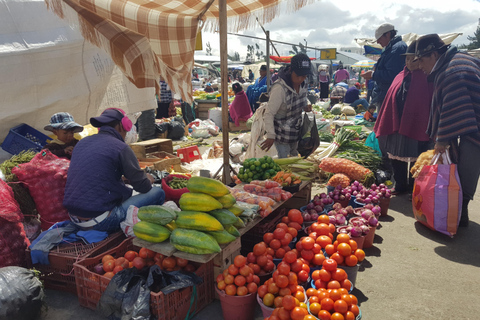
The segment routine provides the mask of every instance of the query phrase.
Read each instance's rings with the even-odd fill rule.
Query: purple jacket
[[[112,209],[132,196],[132,189],[126,186],[122,180],[122,176],[126,177],[135,190],[141,193],[147,193],[151,188],[151,184],[146,175],[141,169],[133,151],[123,140],[121,136],[113,127],[103,126],[97,134],[84,138],[77,143],[73,152],[67,179],[63,204],[68,210],[70,214],[87,218],[92,218]]]

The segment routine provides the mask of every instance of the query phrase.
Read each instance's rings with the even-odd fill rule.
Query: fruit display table
[[[282,209],[299,208],[309,202],[311,197],[311,192],[312,182],[302,182],[299,188],[299,191],[293,194],[293,197],[285,201],[277,202],[273,207],[273,211],[266,217],[259,216],[245,225],[245,227],[238,230],[242,236],[231,243],[221,246],[222,251],[219,253],[199,255],[195,254],[187,253],[176,250],[170,242],[158,243],[152,243],[134,237],[133,243],[137,246],[144,247],[167,256],[173,256],[200,263],[207,263],[218,256],[222,258],[218,260],[225,260],[222,257],[228,255],[222,253],[238,253],[241,247],[239,239],[246,233],[256,226],[265,219],[272,220],[281,218]],[[243,188],[243,184],[241,184],[236,186],[236,188]]]

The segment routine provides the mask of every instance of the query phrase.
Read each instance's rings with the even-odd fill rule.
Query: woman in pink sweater
[[[240,83],[232,83],[232,89],[235,93],[235,97],[229,108],[230,116],[235,125],[238,126],[240,125],[240,120],[247,121],[253,114],[249,103],[248,98]]]

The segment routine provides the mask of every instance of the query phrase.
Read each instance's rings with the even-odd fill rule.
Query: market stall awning
[[[104,49],[129,80],[139,88],[158,86],[158,79],[163,78],[177,94],[187,101],[192,101],[191,73],[194,61],[195,41],[197,32],[203,28],[217,30],[219,13],[218,0],[194,0],[184,1],[156,0],[152,1],[136,0],[45,0],[49,8],[62,18],[68,18],[71,23],[79,26],[85,39]],[[263,23],[271,21],[278,13],[279,5],[282,0],[227,0],[228,29],[234,32],[254,26],[257,18]],[[316,0],[284,0],[289,2],[292,12]]]

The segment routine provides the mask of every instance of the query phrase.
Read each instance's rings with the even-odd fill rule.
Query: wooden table
[[[218,253],[198,255],[196,254],[192,254],[176,250],[170,242],[154,243],[148,242],[134,237],[133,243],[140,247],[145,247],[153,251],[158,252],[166,256],[173,256],[200,263],[206,263],[218,256],[227,256],[227,253],[234,252],[241,247],[240,237],[228,244],[221,246],[222,252]],[[248,222],[244,228],[240,228],[239,231],[242,236],[249,231],[267,217],[271,218],[280,213],[280,208],[299,208],[309,202],[311,197],[311,189],[312,183],[310,182],[302,182],[299,188],[299,191],[293,194],[293,197],[285,201],[277,202],[273,207],[272,213],[266,217],[257,216],[254,220]],[[244,189],[242,185],[238,185],[237,187]]]

